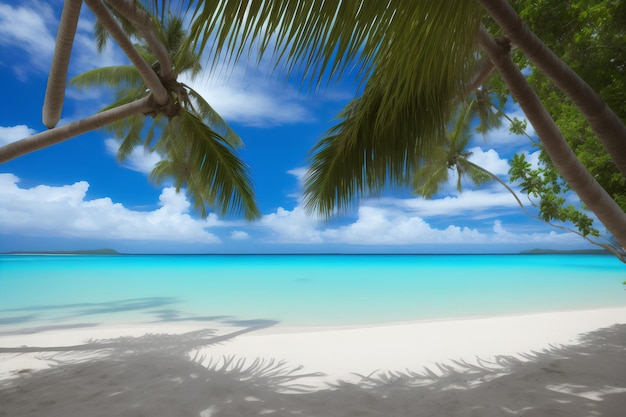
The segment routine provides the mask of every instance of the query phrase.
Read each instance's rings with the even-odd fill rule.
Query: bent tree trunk
[[[150,89],[157,103],[163,105],[167,103],[170,97],[158,76],[146,61],[141,56],[115,19],[100,0],[85,0],[85,2],[97,17],[105,28],[131,61]]]
[[[166,80],[172,79],[174,76],[170,59],[169,54],[162,41],[156,36],[150,16],[145,10],[139,8],[133,3],[127,0],[106,0],[106,2],[115,8],[137,27],[140,32],[159,62],[162,78]]]
[[[23,139],[11,143],[0,148],[0,164],[23,155],[64,141],[75,137],[87,132],[101,128],[110,123],[129,117],[130,115],[143,114],[153,111],[155,106],[153,105],[151,95],[134,102],[99,113],[66,125],[45,131]]]
[[[626,215],[577,158],[553,120],[519,69],[512,60],[510,54],[510,45],[496,42],[482,26],[479,32],[479,42],[500,73],[515,100],[519,103],[526,116],[535,130],[545,150],[561,175],[568,183],[572,189],[598,218],[606,228],[618,241],[622,247],[626,249]]]
[[[59,122],[62,111],[64,100],[64,95],[66,84],[67,70],[82,4],[82,0],[67,0],[64,4],[58,30],[52,62],[49,74],[42,112],[42,121],[45,126],[52,129]]]
[[[524,23],[519,16],[506,0],[478,0],[488,13],[507,34],[515,46],[549,78],[557,87],[567,95],[578,108],[597,136],[622,174],[626,178],[626,127],[622,122],[593,89],[546,46]]]

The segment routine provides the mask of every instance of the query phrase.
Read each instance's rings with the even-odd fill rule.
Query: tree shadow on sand
[[[357,383],[337,382],[326,389],[312,390],[302,382],[315,374],[302,374],[298,369],[284,362],[260,359],[251,363],[235,358],[214,358],[207,367],[199,364],[205,359],[188,353],[212,344],[225,342],[240,334],[261,328],[252,326],[221,336],[207,330],[179,335],[158,335],[97,341],[78,346],[72,355],[100,352],[101,356],[80,362],[71,362],[60,353],[40,352],[58,360],[58,365],[44,371],[32,372],[26,371],[0,388],[0,416],[175,416],[183,417],[278,416],[609,416],[621,416],[626,408],[626,325],[618,325],[584,335],[578,345],[557,347],[516,357],[502,356],[492,363],[479,362],[475,364],[458,361],[453,366],[441,365],[435,370],[388,372],[365,376]]]

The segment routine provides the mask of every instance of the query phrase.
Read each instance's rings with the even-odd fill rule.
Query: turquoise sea
[[[26,331],[67,327],[93,326],[104,323],[131,322],[171,322],[213,320],[251,322],[275,321],[287,325],[322,326],[366,324],[461,317],[588,309],[626,306],[626,266],[610,256],[596,255],[206,255],[96,255],[0,255],[0,334],[19,329]]]

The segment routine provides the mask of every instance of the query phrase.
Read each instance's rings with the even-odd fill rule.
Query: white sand
[[[436,371],[436,364],[448,364],[457,359],[476,364],[477,359],[492,362],[497,355],[511,355],[516,356],[557,346],[575,343],[580,334],[616,324],[626,323],[626,308],[529,314],[525,315],[415,322],[355,327],[315,328],[293,328],[277,326],[248,332],[218,344],[191,351],[191,355],[201,354],[207,363],[225,357],[245,358],[250,363],[257,358],[283,360],[289,367],[302,368],[302,372],[316,372],[325,374],[310,383],[320,386],[339,380],[355,380],[354,374],[366,375],[386,371],[418,370],[427,367]],[[29,334],[0,335],[0,347],[37,346],[41,347],[78,345],[89,340],[109,339],[121,336],[139,336],[149,333],[180,334],[209,327],[215,329],[217,335],[226,335],[238,329],[212,323],[169,323],[165,324],[135,324],[113,325]],[[15,375],[16,370],[28,368],[35,370],[49,367],[54,362],[37,353],[0,354],[0,379]]]
[[[327,375],[320,380],[331,381],[339,379],[354,380],[354,373],[368,375],[374,372],[416,370],[428,367],[436,371],[436,364],[448,364],[453,360],[462,360],[475,364],[477,358],[492,362],[497,355],[516,355],[540,351],[555,346],[575,343],[580,334],[616,324],[626,323],[626,308],[598,310],[542,313],[516,316],[416,322],[352,328],[320,329],[315,330],[270,328],[263,331],[249,333],[220,345],[204,349],[203,353],[208,357],[220,355],[242,357],[252,359],[260,357],[284,360],[289,364],[302,367],[303,372],[321,372]]]
[[[626,327],[610,327],[626,323],[626,308],[547,313],[512,316],[322,329],[273,327],[263,328],[217,327],[218,323],[116,325],[33,333],[0,335],[0,416],[47,417],[132,415],[213,417],[228,416],[322,416],[471,416],[542,415],[561,416],[620,416],[626,406]],[[303,383],[322,389],[338,380],[358,382],[298,395],[284,394],[285,389]],[[361,380],[354,376],[384,373],[382,379]],[[220,369],[220,359],[236,357],[234,364]],[[559,347],[578,342],[580,334],[602,329],[584,337],[580,346]],[[500,360],[499,355],[516,356],[522,360]],[[439,367],[453,363],[459,370]],[[211,327],[215,332],[192,332]],[[498,366],[485,365],[485,361],[496,361]],[[424,366],[436,372],[429,374],[423,372]],[[295,378],[290,370],[300,367]],[[533,353],[552,348],[551,353]],[[284,367],[271,360],[284,361]],[[316,375],[300,379],[299,375]]]

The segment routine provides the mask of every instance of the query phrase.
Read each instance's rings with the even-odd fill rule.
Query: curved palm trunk
[[[558,171],[582,200],[598,218],[612,235],[616,238],[622,247],[626,248],[626,215],[581,163],[572,150],[549,114],[519,69],[512,60],[510,54],[510,45],[503,45],[496,42],[482,26],[479,35],[479,42],[502,76],[513,97],[517,100],[541,141],[545,149]]]
[[[166,80],[173,78],[172,66],[169,54],[162,41],[158,39],[155,33],[154,28],[149,15],[146,11],[137,7],[127,0],[104,0],[109,4],[115,8],[134,24],[135,24],[155,55],[160,64],[161,76]]]
[[[620,252],[615,248],[608,244],[596,241],[584,235],[578,231],[570,228],[552,223],[530,213],[524,205],[513,189],[496,175],[484,168],[468,160],[465,160],[466,163],[476,169],[484,173],[504,187],[514,198],[524,213],[531,218],[544,222],[553,227],[573,233],[581,237],[592,244],[602,248],[617,257],[621,262],[626,263],[626,255]]]
[[[147,113],[153,110],[154,106],[150,96],[144,98],[128,104],[105,111],[57,128],[51,129],[11,143],[0,148],[0,164],[20,156],[67,140],[87,132],[101,128],[110,123],[126,118],[131,115]]]
[[[506,0],[478,0],[490,15],[507,34],[515,46],[521,50],[527,58],[533,62],[551,81],[571,99],[588,122],[622,174],[626,177],[626,127],[595,91],[581,78],[537,38],[524,23],[519,16]]]
[[[42,120],[44,125],[49,128],[53,128],[59,122],[63,106],[68,66],[81,8],[82,4],[82,0],[67,0],[64,4],[57,35],[53,57],[48,79],[42,112]]]
[[[117,43],[134,65],[150,89],[157,103],[163,105],[167,103],[170,98],[168,93],[158,76],[150,66],[139,53],[124,32],[115,19],[102,3],[100,0],[85,0],[85,2],[97,17],[105,28]]]

